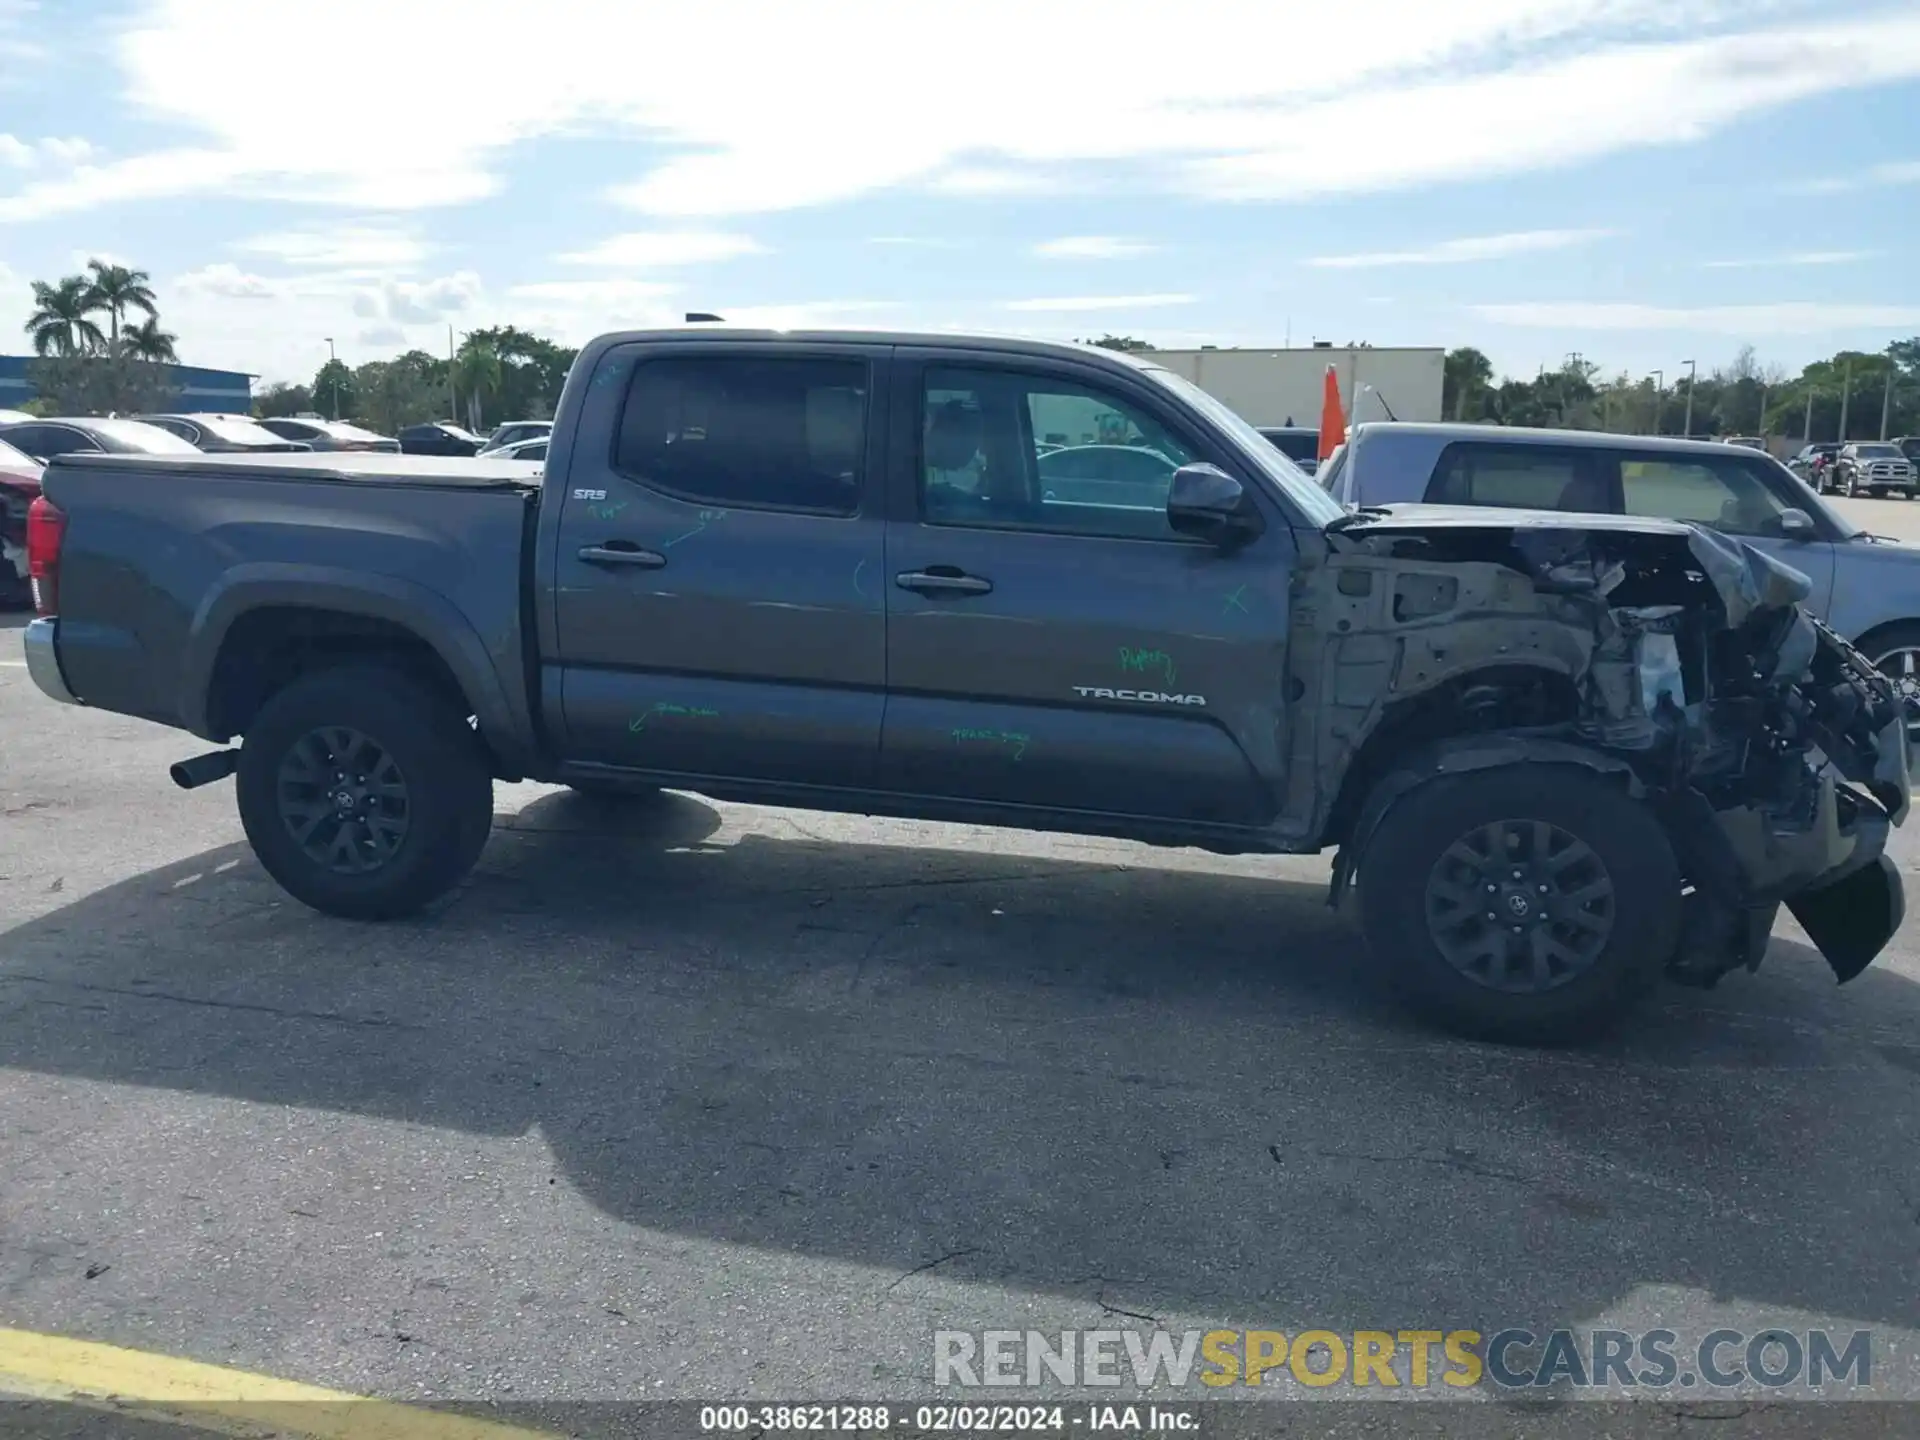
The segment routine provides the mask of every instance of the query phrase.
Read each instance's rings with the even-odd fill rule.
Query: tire
[[[1678,943],[1682,881],[1667,835],[1650,811],[1593,774],[1574,766],[1527,765],[1442,777],[1415,788],[1387,809],[1365,851],[1360,876],[1363,927],[1370,950],[1401,998],[1432,1023],[1470,1038],[1522,1044],[1556,1044],[1590,1037],[1615,1025],[1656,986]],[[1473,978],[1441,948],[1443,934],[1458,953],[1485,946],[1488,972],[1504,965],[1499,952],[1535,957],[1547,946],[1548,982],[1536,989],[1502,988],[1489,978]],[[1487,870],[1463,884],[1460,852],[1502,832],[1518,834],[1519,847],[1507,840],[1496,867],[1499,890],[1486,895]],[[1535,863],[1540,821],[1548,827],[1550,863]],[[1554,887],[1547,919],[1539,912],[1541,882]],[[1588,895],[1597,879],[1612,887],[1604,898]],[[1528,983],[1509,968],[1503,978],[1518,988]],[[1517,918],[1527,927],[1516,939],[1510,921]],[[1502,919],[1486,924],[1482,904]],[[1553,946],[1578,964],[1552,957]],[[1583,858],[1563,841],[1586,847]],[[1508,885],[1516,867],[1525,880]]]
[[[469,872],[484,847],[492,823],[492,775],[485,749],[458,706],[396,670],[378,665],[351,665],[305,675],[268,699],[245,734],[236,773],[237,800],[244,829],[261,864],[289,894],[318,911],[350,919],[390,919],[417,912],[450,890]],[[333,777],[323,772],[342,757],[367,769],[373,786],[388,781],[379,795],[360,787],[375,818],[342,822],[329,807]],[[316,856],[294,833],[296,824],[308,831],[313,846],[335,845],[327,857]]]
[[[1901,691],[1908,715],[1909,748],[1920,744],[1920,621],[1908,621],[1892,625],[1862,638],[1856,646],[1864,656],[1892,679]]]

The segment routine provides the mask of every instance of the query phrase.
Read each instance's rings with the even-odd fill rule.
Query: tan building
[[[1369,421],[1396,418],[1405,421],[1441,421],[1445,351],[1440,347],[1315,347],[1305,348],[1216,348],[1147,351],[1142,355],[1193,382],[1257,426],[1319,426],[1326,366],[1334,365],[1348,420]],[[1357,415],[1353,397],[1363,395]]]

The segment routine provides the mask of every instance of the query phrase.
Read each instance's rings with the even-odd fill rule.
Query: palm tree
[[[470,428],[478,431],[483,419],[484,401],[498,392],[502,378],[501,356],[494,344],[474,336],[461,346],[454,365],[455,384],[468,396],[468,416]]]
[[[105,336],[90,316],[99,308],[86,277],[77,275],[64,278],[55,284],[35,280],[32,285],[34,309],[24,327],[38,356],[74,356],[95,352],[105,344]]]
[[[150,317],[144,321],[129,327],[124,337],[124,353],[137,360],[161,363],[178,363],[178,357],[176,348],[177,336],[160,328],[156,317]]]
[[[111,317],[110,348],[117,350],[124,316],[130,310],[143,311],[151,321],[158,318],[149,273],[94,258],[87,263],[92,279],[88,282],[95,308],[105,308]]]

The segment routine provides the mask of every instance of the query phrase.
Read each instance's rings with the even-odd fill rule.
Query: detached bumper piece
[[[1855,977],[1871,964],[1899,928],[1904,918],[1904,897],[1902,880],[1891,858],[1883,854],[1838,881],[1789,898],[1787,908],[1807,932],[1842,984]]]

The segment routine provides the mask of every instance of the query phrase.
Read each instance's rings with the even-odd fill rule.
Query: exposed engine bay
[[[1289,651],[1290,685],[1311,723],[1292,736],[1290,813],[1338,844],[1332,901],[1352,884],[1372,828],[1394,799],[1433,776],[1525,761],[1576,764],[1613,775],[1661,819],[1685,878],[1680,945],[1667,973],[1684,984],[1711,985],[1731,969],[1758,967],[1779,905],[1786,904],[1844,983],[1871,964],[1903,919],[1902,886],[1884,845],[1910,806],[1905,712],[1896,687],[1851,646],[1800,608],[1810,582],[1763,552],[1714,531],[1670,522],[1607,517],[1577,530],[1560,514],[1398,506],[1358,513],[1326,532],[1327,554],[1301,565]]]

